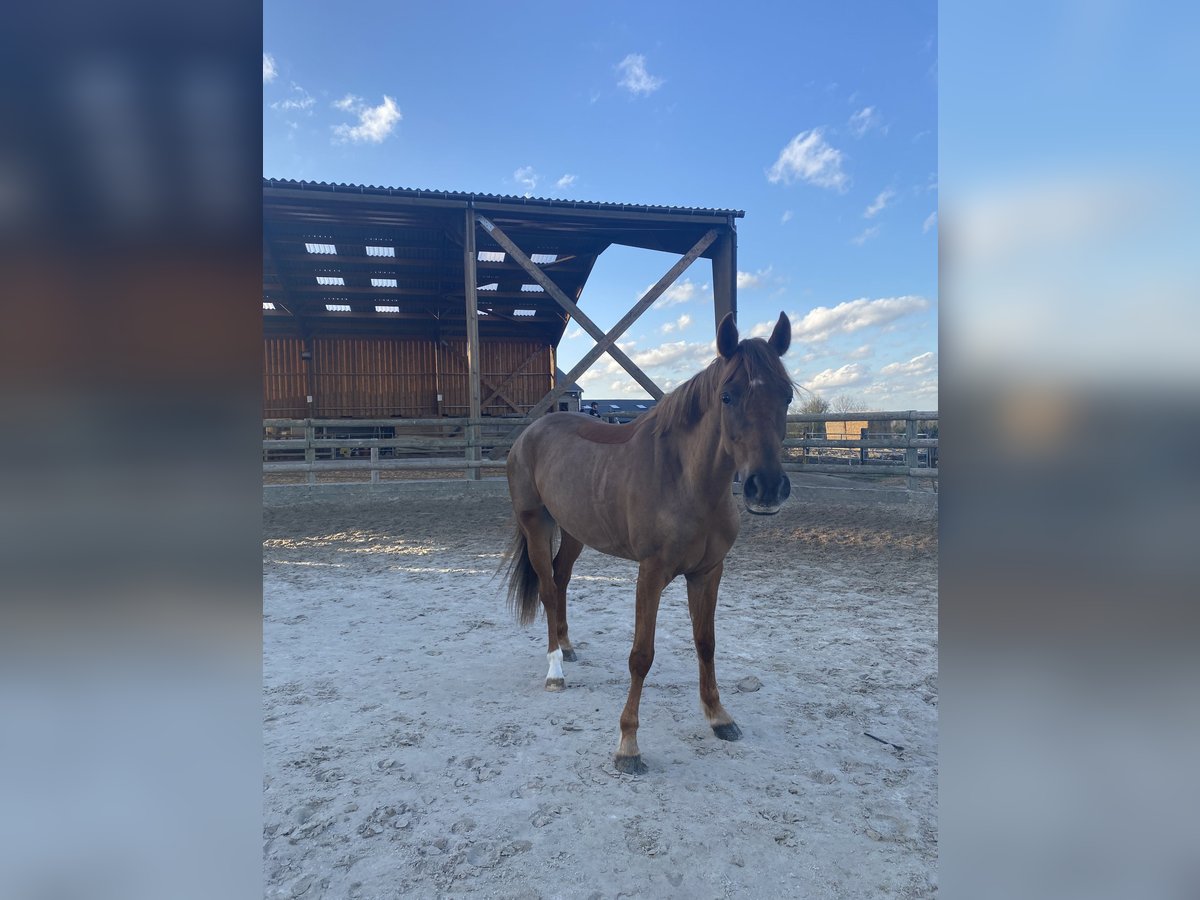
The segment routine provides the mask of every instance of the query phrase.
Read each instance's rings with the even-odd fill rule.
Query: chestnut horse
[[[776,514],[791,490],[779,460],[793,384],[780,360],[791,342],[790,322],[782,312],[770,337],[740,341],[732,315],[726,315],[717,329],[718,358],[706,369],[661,399],[656,407],[625,426],[605,424],[588,415],[557,412],[535,421],[515,442],[507,461],[508,482],[518,529],[508,553],[508,599],[521,624],[533,622],[540,602],[547,620],[549,669],[545,689],[557,692],[565,687],[562,662],[577,659],[567,632],[566,591],[574,564],[585,545],[607,554],[639,562],[634,640],[629,658],[630,690],[620,721],[621,736],[614,762],[618,770],[636,775],[646,771],[637,742],[638,714],[643,682],[653,662],[656,621],[661,592],[677,576],[684,575],[699,667],[699,693],[704,714],[718,739],[736,741],[742,733],[720,700],[714,669],[714,615],[725,558],[739,532],[739,516],[731,491],[735,471],[742,475],[743,500],[749,513]],[[552,547],[556,529],[562,534],[556,556]]]

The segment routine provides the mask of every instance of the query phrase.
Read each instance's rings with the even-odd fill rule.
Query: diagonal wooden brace
[[[497,396],[518,414],[522,414],[522,409],[506,395],[502,391],[520,370],[542,350],[538,348],[518,367],[517,371],[509,375],[498,387],[486,375],[480,374],[480,381],[481,387],[486,387],[492,391],[481,403],[481,410],[489,405]],[[464,370],[463,374],[469,374],[469,360],[454,347],[447,345],[447,349],[462,365]]]
[[[571,300],[562,291],[538,266],[533,263],[499,227],[482,215],[476,214],[477,221],[550,296],[572,315],[581,327],[598,342],[605,341],[606,334]],[[622,351],[616,345],[607,347],[607,352],[655,399],[661,399],[664,392]]]
[[[678,278],[709,246],[717,237],[717,230],[709,230],[639,301],[608,333],[603,340],[597,343],[564,378],[562,388],[558,387],[531,411],[530,416],[538,416],[551,406],[568,386],[573,383],[605,352],[609,351],[615,342]]]
[[[523,411],[503,392],[516,378],[528,364],[541,354],[545,348],[538,346],[525,358],[526,359],[501,381],[498,386],[489,381],[489,386],[493,392],[482,402],[482,407],[486,408],[494,398],[499,397],[519,414],[523,415]]]

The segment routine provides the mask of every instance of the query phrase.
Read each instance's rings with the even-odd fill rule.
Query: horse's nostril
[[[750,500],[754,500],[759,495],[758,476],[751,474],[746,481],[743,490],[744,497]]]

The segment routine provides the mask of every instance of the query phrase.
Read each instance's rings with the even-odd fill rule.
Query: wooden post
[[[311,464],[315,462],[315,449],[313,445],[313,441],[315,437],[315,429],[312,423],[312,419],[310,418],[305,420],[305,462],[310,465],[306,478],[307,484],[312,485],[316,483],[315,475],[315,471],[311,468]]]
[[[301,360],[304,371],[306,392],[306,413],[309,419],[320,414],[316,404],[315,374],[314,370],[315,348],[311,335],[306,334],[302,336],[302,345]]]
[[[370,480],[372,484],[378,484],[380,480],[380,473],[377,464],[379,460],[379,448],[373,445],[370,449],[370,459],[372,466]]]
[[[478,323],[476,253],[476,225],[474,208],[469,205],[465,214],[464,273],[469,391],[469,419],[477,423],[481,415],[480,355]],[[477,462],[481,459],[479,441],[479,424],[469,424],[466,430],[468,463]],[[466,478],[479,481],[482,469],[468,465]]]
[[[905,458],[906,470],[911,470],[917,468],[919,461],[917,448],[912,444],[916,437],[917,412],[909,409],[905,422],[906,445]],[[917,490],[918,480],[910,475],[906,478],[908,491]]]
[[[715,321],[718,326],[727,313],[732,313],[736,321],[737,315],[737,258],[736,233],[732,217],[727,232],[717,241],[715,254],[712,258]]]
[[[441,357],[443,344],[440,325],[435,332],[433,345],[434,357],[435,406],[435,416],[439,418],[443,417],[443,387],[441,373]]]

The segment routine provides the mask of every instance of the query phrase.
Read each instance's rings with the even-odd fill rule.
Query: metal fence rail
[[[932,479],[935,489],[938,476],[938,436],[928,436],[919,429],[921,424],[937,426],[939,416],[938,411],[905,410],[901,411],[871,411],[844,413],[796,414],[787,416],[788,437],[784,441],[784,467],[789,471],[819,474],[847,474],[887,477],[904,476],[910,489],[918,488],[920,479]],[[817,435],[828,422],[868,422],[866,433],[858,438],[829,438]],[[810,453],[811,449],[845,451],[838,454]],[[903,433],[895,432],[890,426],[903,422]],[[884,425],[889,426],[886,431],[870,431]]]
[[[479,419],[459,418],[408,419],[264,419],[263,474],[305,473],[310,485],[321,472],[361,472],[366,480],[377,483],[383,470],[464,470],[467,478],[479,479],[485,470],[503,470],[504,456],[519,432],[533,421],[528,418],[484,417]],[[938,438],[921,431],[920,425],[939,422],[938,411],[909,410],[847,413],[788,415],[783,463],[786,470],[796,472],[907,478],[909,489],[917,488],[920,479],[938,479]],[[826,438],[825,422],[865,422],[876,427],[887,425],[887,431],[869,430],[858,438]],[[896,423],[903,423],[903,432],[895,430]],[[390,436],[367,436],[371,431]]]

